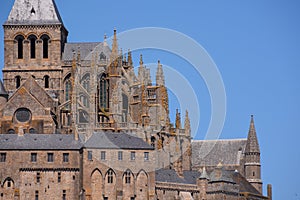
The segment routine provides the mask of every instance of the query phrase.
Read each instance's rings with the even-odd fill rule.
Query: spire
[[[111,64],[113,62],[117,62],[118,54],[118,49],[117,36],[116,29],[114,29],[113,43],[112,46],[111,61],[110,59]]]
[[[62,20],[55,3],[54,0],[26,0],[28,1],[20,0],[15,0],[15,1],[5,25],[9,25],[30,24],[63,24]]]
[[[141,53],[140,58],[139,65],[140,63],[140,65],[138,69],[138,78],[142,85],[143,84],[144,84],[145,71],[144,73],[145,69],[143,65],[143,58]]]
[[[107,41],[107,35],[105,33],[104,36],[103,46],[108,46]]]
[[[132,54],[129,48],[128,53],[128,60],[127,61],[129,66],[132,67],[133,67]]]
[[[156,85],[161,86],[161,85],[165,85],[164,73],[163,72],[162,65],[160,64],[160,60],[158,60],[158,64],[156,76]]]
[[[254,123],[253,115],[251,115],[250,127],[249,128],[248,137],[246,146],[245,153],[260,153],[260,151],[257,137]]]
[[[181,129],[181,117],[179,111],[178,113],[178,109],[176,109],[176,122],[175,123],[176,129]]]
[[[143,65],[143,57],[141,53],[140,55],[140,61],[139,62],[141,68]]]
[[[190,121],[188,113],[188,112],[186,109],[185,122],[184,127],[186,136],[191,136],[191,132]]]

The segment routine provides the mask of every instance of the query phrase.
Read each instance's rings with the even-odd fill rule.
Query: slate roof
[[[257,137],[256,133],[256,129],[255,128],[253,115],[251,115],[251,119],[250,124],[248,135],[248,142],[246,146],[245,152],[248,153],[254,152],[256,153],[260,153],[260,150]]]
[[[79,49],[80,51],[82,61],[83,60],[91,60],[92,56],[92,52],[100,54],[98,55],[97,56],[99,60],[100,58],[101,51],[108,59],[110,57],[111,51],[108,45],[103,44],[105,43],[97,42],[89,42],[87,43],[66,43],[62,58],[63,61],[71,61],[73,58],[73,54],[78,52]]]
[[[222,168],[220,169],[216,169],[211,172],[209,182],[224,182],[235,183],[235,182],[232,178],[232,171],[224,170],[226,169]],[[219,178],[217,175],[217,170],[221,170],[221,175]]]
[[[250,184],[241,174],[237,172],[231,171],[232,177],[233,180],[238,184],[239,184],[240,193],[241,192],[248,192],[254,194],[261,195],[256,189],[256,188],[252,187],[254,186]]]
[[[124,133],[117,133],[109,131],[101,132],[95,132],[87,141],[84,145],[84,147],[89,148],[110,149],[128,149],[147,150],[154,150],[154,148],[147,143],[142,139],[130,134]]]
[[[81,142],[74,139],[74,135],[58,134],[25,134],[24,136],[20,136],[16,134],[0,134],[0,150],[78,150],[82,148],[82,146]]]
[[[201,173],[198,171],[183,171],[183,177],[179,177],[175,170],[173,169],[158,169],[160,170],[156,170],[156,175],[155,177],[157,182],[166,182],[171,183],[190,184],[196,184],[197,178],[200,177]]]
[[[192,143],[192,160],[193,166],[217,166],[220,162],[224,165],[239,165],[241,156],[242,156],[245,151],[245,147],[247,142],[247,139],[234,139],[232,140],[193,140]],[[207,153],[205,152],[207,149]],[[226,153],[225,157],[224,153]]]
[[[177,173],[176,173],[174,169],[158,169],[160,170],[156,170],[156,175],[155,177],[157,182],[177,183],[182,184],[196,184],[197,178],[201,177],[201,173],[198,171],[184,171],[183,173],[183,177],[179,177]],[[240,174],[241,173],[230,170],[224,170],[222,167],[222,173],[221,171],[222,174],[220,178],[216,178],[215,175],[216,169],[212,172],[211,172],[209,176],[210,178],[209,182],[212,183],[218,181],[234,183],[239,185],[239,192],[247,192],[258,195],[262,195]]]
[[[4,96],[2,95],[7,96],[8,95],[7,91],[6,91],[4,86],[2,80],[0,80],[0,95]]]
[[[54,0],[33,0],[29,1],[19,0],[15,0],[15,2],[12,8],[7,20],[4,25],[33,25],[44,24],[42,25],[49,24],[63,24],[62,20],[55,3]]]

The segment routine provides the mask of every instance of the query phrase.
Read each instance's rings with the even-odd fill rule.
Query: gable
[[[38,116],[41,115],[45,115],[45,107],[38,102],[25,88],[26,87],[21,87],[16,91],[12,97],[11,97],[3,108],[2,111],[3,116],[13,116],[16,110],[23,107],[27,108],[31,111],[32,115]]]

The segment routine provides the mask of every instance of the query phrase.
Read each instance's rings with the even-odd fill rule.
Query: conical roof
[[[15,0],[14,4],[9,15],[7,20],[4,25],[20,25],[18,24],[27,25],[48,24],[63,24],[62,20],[55,3],[54,0]]]
[[[245,153],[260,153],[260,151],[257,137],[256,132],[255,126],[254,123],[253,115],[251,115],[251,119],[250,124],[248,135],[247,142],[245,150]]]

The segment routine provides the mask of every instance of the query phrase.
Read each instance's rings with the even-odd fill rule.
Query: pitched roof
[[[100,59],[100,55],[102,52],[106,58],[109,59],[111,52],[111,51],[108,45],[103,44],[105,43],[97,42],[91,42],[87,43],[66,43],[62,58],[63,61],[71,61],[73,58],[73,54],[78,52],[80,50],[81,60],[91,60],[92,58],[92,53],[95,53],[100,54],[96,56]]]
[[[215,169],[211,172],[209,182],[224,182],[235,183],[235,182],[232,178],[232,171],[225,170],[222,166],[221,168],[217,168]]]
[[[232,175],[232,179],[238,184],[239,184],[240,193],[241,192],[248,192],[254,194],[261,195],[259,191],[257,191],[255,187],[248,182],[245,177],[244,177],[238,172],[230,171]]]
[[[223,169],[215,169],[209,176],[209,181],[210,183],[217,182],[229,182],[234,184],[238,184],[239,188],[239,192],[246,192],[261,196],[261,194],[238,172],[230,170],[226,170],[222,168]],[[202,176],[200,172],[198,171],[184,171],[183,176],[184,177],[179,177],[177,173],[176,173],[174,169],[158,169],[160,170],[156,170],[156,175],[155,177],[157,182],[177,183],[184,184],[197,184],[197,179]],[[221,170],[221,176],[219,177],[216,176],[216,170]]]
[[[247,141],[246,139],[235,139],[231,140],[193,140],[192,143],[192,162],[193,166],[197,167],[206,166],[217,166],[219,162],[221,162],[225,165],[239,165],[240,163],[240,159],[245,150],[245,148]],[[224,152],[226,152],[226,156],[224,156]]]
[[[4,86],[2,80],[0,80],[0,96],[8,96],[8,95],[7,91],[6,91]]]
[[[18,24],[27,25],[50,24],[63,24],[62,20],[55,3],[54,0],[15,0],[15,2],[12,8],[7,20],[4,25],[20,25]]]
[[[156,181],[161,182],[177,183],[188,184],[196,184],[197,178],[200,177],[200,172],[198,171],[183,171],[183,177],[179,177],[178,175],[174,169],[158,169],[160,170],[156,170],[156,177],[155,175]]]
[[[142,139],[132,134],[122,133],[117,133],[110,131],[100,131],[102,132],[97,132],[93,133],[91,137],[88,139],[84,145],[84,147],[89,148],[110,149],[128,149],[147,150],[154,150],[154,148],[147,143]]]
[[[58,134],[24,134],[24,136],[20,136],[16,134],[0,134],[0,149],[3,150],[77,150],[81,149],[82,145],[80,141],[76,141],[74,138],[74,135]]]

